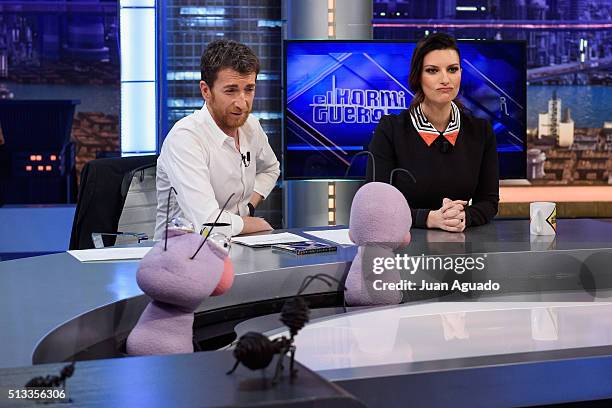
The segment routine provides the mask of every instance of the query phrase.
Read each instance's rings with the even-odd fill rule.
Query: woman
[[[498,162],[495,136],[488,121],[469,115],[457,99],[461,78],[460,56],[456,41],[447,34],[435,33],[418,42],[412,57],[409,84],[415,94],[410,107],[398,115],[385,115],[377,127],[369,147],[375,158],[377,181],[388,181],[391,171],[396,168],[408,169],[414,176],[416,183],[400,171],[395,174],[393,183],[406,197],[412,210],[413,226],[423,228],[436,228],[452,232],[462,232],[466,227],[486,224],[497,214],[499,198]],[[369,162],[368,171],[368,180],[372,181],[372,168]]]

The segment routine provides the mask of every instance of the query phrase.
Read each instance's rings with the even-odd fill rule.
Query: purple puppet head
[[[207,240],[195,257],[191,259],[204,238],[197,234],[174,229],[170,229],[168,233],[167,250],[164,250],[165,241],[161,241],[155,245],[140,263],[137,275],[137,282],[140,288],[149,296],[157,301],[173,305],[186,311],[193,312],[207,296],[219,295],[226,291],[233,283],[233,268],[228,253],[228,249],[211,239]]]
[[[356,193],[352,202],[349,225],[349,234],[354,243],[360,246],[368,244],[390,244],[396,248],[410,242],[410,230],[412,223],[410,207],[402,193],[396,188],[390,184],[378,182],[370,182],[361,187]]]
[[[351,208],[349,227],[349,234],[351,238],[359,247],[348,273],[345,283],[345,297],[346,303],[353,306],[399,304],[402,300],[403,294],[398,291],[377,291],[373,285],[374,280],[379,280],[383,282],[398,282],[401,278],[398,270],[388,270],[382,275],[374,274],[372,267],[374,258],[386,258],[394,256],[394,250],[410,242],[410,230],[412,223],[410,207],[402,193],[396,188],[389,184],[378,182],[370,182],[361,187],[354,196]]]
[[[177,217],[166,225],[166,235],[164,240],[156,244],[140,262],[136,277],[139,287],[154,300],[148,304],[126,341],[126,349],[129,355],[144,355],[194,352],[193,324],[194,320],[194,312],[205,298],[222,294],[232,286],[234,277],[233,267],[229,257],[229,241],[225,236],[211,233],[219,217],[217,217],[206,238],[194,232],[193,224]],[[171,194],[175,190],[171,188],[168,194],[168,204]],[[229,201],[229,197],[221,210],[219,216]]]

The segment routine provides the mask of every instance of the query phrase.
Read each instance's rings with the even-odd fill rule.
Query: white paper
[[[340,245],[356,245],[349,239],[349,229],[329,229],[331,230],[308,231],[304,231],[304,233],[329,241],[336,243]]]
[[[262,235],[239,237],[235,237],[231,239],[232,242],[241,243],[248,246],[271,245],[280,244],[309,241],[310,239],[294,234],[285,232],[276,234]]]
[[[150,251],[152,247],[130,247],[128,248],[106,248],[96,249],[76,250],[66,251],[71,255],[81,262],[111,261],[120,260],[137,260],[141,259]]]

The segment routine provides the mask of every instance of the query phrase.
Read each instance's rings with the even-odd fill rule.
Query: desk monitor
[[[383,115],[400,112],[408,107],[413,95],[407,85],[411,58],[416,41],[388,41],[384,40],[348,41],[295,40],[284,42],[284,103],[283,170],[285,179],[342,179],[353,156],[367,148],[377,123]],[[497,138],[501,179],[520,179],[526,176],[526,43],[521,41],[480,41],[458,41],[461,54],[462,76],[460,99],[473,115],[487,119],[491,123]],[[360,178],[365,176],[366,157],[353,164],[348,178]]]

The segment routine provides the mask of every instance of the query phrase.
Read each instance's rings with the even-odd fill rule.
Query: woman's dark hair
[[[420,40],[416,46],[412,56],[408,83],[409,87],[415,94],[411,102],[409,109],[413,109],[424,101],[424,95],[421,84],[421,80],[424,58],[430,51],[450,49],[456,51],[460,58],[460,52],[455,39],[450,35],[443,33],[434,33]],[[460,110],[464,110],[464,105],[455,98],[454,103],[458,106]]]
[[[243,75],[247,75],[253,73],[258,74],[260,69],[260,64],[259,60],[252,50],[246,45],[230,40],[223,39],[211,42],[204,51],[201,57],[200,70],[201,68],[201,78],[211,89],[219,71],[226,68],[230,68]]]

